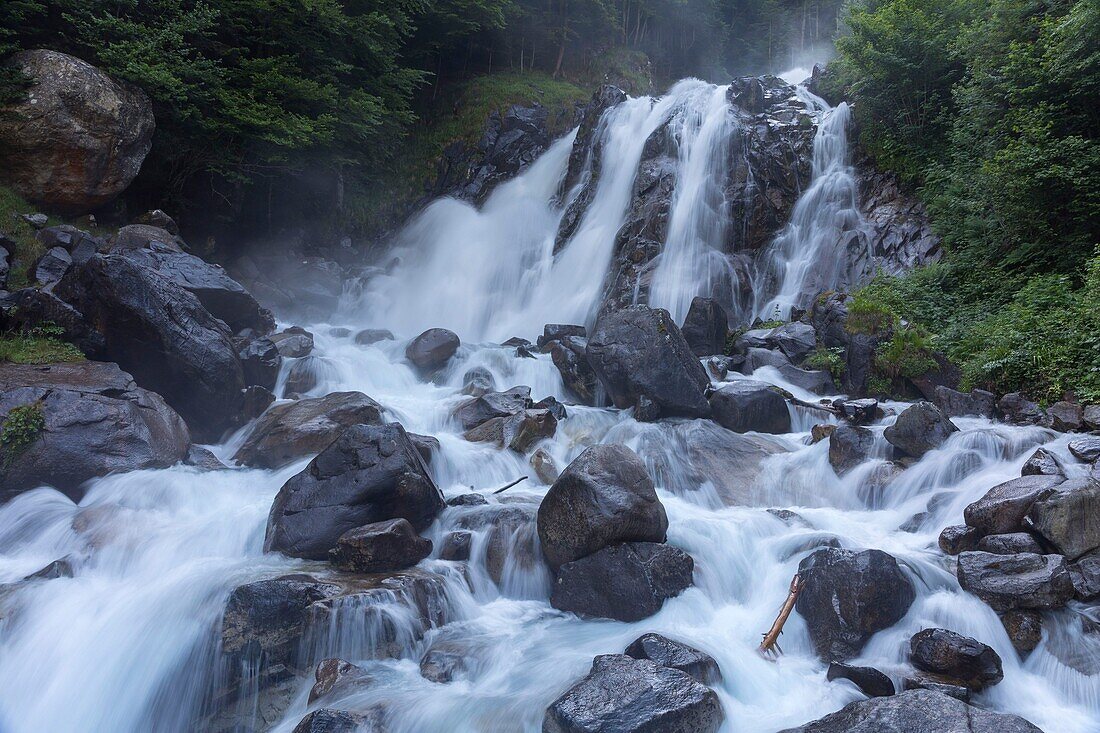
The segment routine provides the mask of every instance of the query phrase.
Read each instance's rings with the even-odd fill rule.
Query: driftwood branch
[[[788,401],[797,406],[825,412],[839,417],[842,416],[839,410],[830,404],[826,403],[817,403],[809,402],[799,399],[788,393],[786,396]]]
[[[528,476],[523,476],[497,490],[492,493],[495,494],[499,494],[516,485],[528,479]]]
[[[792,611],[801,588],[801,578],[797,573],[792,579],[787,597],[782,606],[776,619],[768,632],[763,635],[763,639],[758,649],[759,653],[768,658],[772,658],[783,652],[778,643],[778,637],[782,634],[783,628]]]

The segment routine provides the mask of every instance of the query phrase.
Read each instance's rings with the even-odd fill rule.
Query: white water
[[[1047,614],[1044,641],[1025,663],[1018,659],[993,611],[961,590],[935,542],[940,527],[961,522],[962,509],[994,484],[1016,476],[1033,447],[1044,443],[1072,465],[1063,440],[1046,431],[959,419],[962,431],[879,492],[868,487],[875,461],[838,478],[828,464],[826,442],[808,446],[808,414],[794,414],[799,433],[759,438],[778,452],[753,471],[741,460],[728,476],[714,469],[715,452],[690,450],[706,431],[722,431],[706,421],[636,422],[625,412],[571,406],[555,437],[542,445],[562,468],[589,444],[623,441],[649,464],[670,519],[669,540],[696,559],[695,585],[643,622],[582,621],[549,607],[546,569],[523,562],[525,537],[518,536],[498,587],[486,572],[484,532],[478,532],[467,584],[455,564],[429,558],[421,566],[445,577],[449,623],[426,632],[394,606],[381,612],[399,626],[397,659],[374,659],[378,629],[353,608],[310,638],[311,656],[338,655],[359,663],[374,676],[371,687],[325,705],[355,710],[385,702],[393,732],[538,731],[545,707],[588,669],[595,654],[620,651],[642,632],[659,631],[714,655],[725,677],[718,689],[730,733],[768,733],[820,717],[859,696],[847,683],[828,683],[800,617],[794,613],[781,640],[785,654],[773,664],[754,651],[775,616],[799,561],[815,544],[834,538],[845,548],[881,548],[897,557],[917,587],[918,599],[900,624],[875,636],[856,661],[876,666],[900,682],[908,636],[927,625],[948,627],[992,645],[1005,662],[1005,681],[978,696],[977,704],[1026,716],[1049,733],[1093,733],[1100,729],[1100,680],[1059,661],[1072,655],[1100,667],[1098,644],[1075,629],[1078,608]],[[28,492],[0,508],[0,583],[12,584],[0,593],[0,729],[8,733],[178,733],[205,729],[195,720],[219,666],[216,635],[226,595],[239,584],[296,570],[320,572],[324,567],[261,553],[270,500],[302,463],[278,471],[234,470],[205,473],[183,467],[96,480],[78,506],[49,488]],[[408,231],[401,264],[328,324],[311,324],[324,365],[319,393],[356,388],[372,396],[411,431],[436,435],[442,447],[431,463],[435,479],[447,495],[494,489],[524,474],[531,478],[485,508],[450,509],[428,532],[438,547],[448,529],[506,502],[534,507],[545,491],[524,456],[463,440],[447,415],[460,400],[461,375],[473,365],[490,368],[500,389],[526,383],[537,397],[566,397],[559,375],[546,356],[528,360],[486,341],[517,335],[533,338],[545,322],[585,321],[597,306],[614,232],[627,204],[633,170],[645,139],[690,94],[713,102],[696,81],[660,101],[634,99],[607,115],[604,169],[597,198],[577,233],[557,260],[550,255],[558,213],[549,203],[563,173],[569,142],[558,143],[523,176],[499,189],[480,212],[456,202],[439,201]],[[404,339],[429,326],[451,326],[466,343],[441,378],[425,384],[402,362]],[[430,645],[445,642],[466,650],[471,671],[451,684],[430,683],[419,675],[418,659]],[[363,347],[328,335],[329,326],[392,328],[400,340]],[[311,676],[304,675],[272,729],[289,733],[306,712]],[[75,577],[25,583],[21,578],[66,555],[74,559]],[[699,109],[690,137],[701,145],[712,115]],[[712,165],[687,153],[703,147],[683,144],[685,171]],[[792,508],[806,521],[785,523],[765,510]],[[930,512],[916,533],[898,530],[913,514]],[[757,376],[778,383],[775,370],[761,369]],[[694,197],[681,190],[676,207]]]

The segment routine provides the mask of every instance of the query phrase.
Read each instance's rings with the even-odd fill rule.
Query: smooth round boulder
[[[940,409],[930,402],[918,402],[905,409],[897,418],[895,422],[884,430],[884,438],[904,454],[918,459],[929,451],[940,447],[952,433],[958,432],[958,428],[943,413]]]
[[[838,475],[845,473],[865,462],[870,456],[874,448],[875,440],[873,432],[866,428],[847,424],[840,424],[829,434],[829,462]]]
[[[713,418],[719,424],[729,430],[740,433],[755,432],[782,434],[790,432],[791,428],[790,416],[787,404],[782,395],[769,385],[763,382],[745,379],[729,383],[712,393],[709,400]]]
[[[960,684],[976,692],[1001,681],[1004,677],[1001,658],[990,646],[946,629],[932,628],[923,630],[913,635],[910,640],[910,662],[918,669],[953,683]]]
[[[896,690],[892,680],[886,675],[875,668],[849,665],[841,662],[833,662],[828,666],[826,677],[829,681],[844,679],[851,682],[869,697],[887,697],[895,694]]]
[[[404,517],[373,523],[350,530],[339,537],[336,547],[329,552],[333,563],[340,569],[351,572],[370,573],[392,572],[414,566],[429,555],[432,550],[432,541],[419,536],[408,521]]]
[[[137,175],[151,147],[155,125],[151,102],[139,88],[114,80],[104,72],[82,60],[53,50],[30,50],[14,54],[6,64],[21,71],[32,82],[25,96],[3,107],[0,122],[0,178],[30,202],[65,216],[77,216],[106,205],[123,191]]]
[[[633,451],[619,443],[593,446],[580,455],[563,471],[542,500],[538,511],[537,528],[542,550],[548,564],[554,569],[618,542],[664,542],[668,525],[667,516],[643,463]]]
[[[799,573],[802,583],[795,608],[806,621],[812,642],[820,657],[827,661],[842,661],[857,654],[874,633],[890,627],[904,617],[915,598],[914,587],[890,554],[874,549],[858,552],[832,547],[818,549],[799,564]]]
[[[425,529],[446,505],[416,447],[398,423],[377,426],[356,425],[349,428],[281,488],[273,504],[268,522],[265,550],[307,559],[324,560],[343,534],[353,528],[389,519],[404,518],[418,531]]]
[[[408,360],[422,371],[433,371],[445,365],[456,352],[460,345],[460,339],[454,332],[441,328],[432,328],[420,334],[407,345],[405,355]]]

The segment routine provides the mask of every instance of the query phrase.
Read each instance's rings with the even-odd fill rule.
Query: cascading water
[[[901,682],[908,637],[922,627],[944,626],[992,645],[1004,661],[1004,681],[974,698],[982,706],[1023,715],[1050,733],[1092,733],[1100,728],[1100,643],[1079,631],[1084,608],[1046,612],[1044,640],[1025,662],[1018,658],[995,612],[961,590],[935,542],[940,527],[960,522],[963,508],[995,484],[1016,476],[1032,447],[1044,445],[1072,466],[1064,438],[1043,429],[1010,427],[979,419],[957,420],[961,430],[881,489],[877,458],[839,477],[829,465],[827,441],[810,444],[808,414],[791,407],[795,433],[738,436],[706,420],[635,421],[629,412],[571,405],[555,436],[538,445],[562,468],[593,443],[621,442],[636,450],[650,469],[669,518],[668,540],[695,557],[695,585],[640,623],[588,621],[552,610],[547,601],[550,583],[528,520],[547,490],[525,455],[465,440],[448,414],[466,398],[459,391],[467,369],[488,368],[500,388],[529,384],[535,397],[568,398],[560,376],[546,354],[527,359],[489,341],[515,335],[533,337],[546,322],[583,322],[594,313],[644,141],[685,104],[693,106],[680,133],[680,183],[668,242],[677,244],[658,265],[652,297],[677,311],[706,285],[707,216],[721,208],[706,180],[722,163],[707,159],[729,132],[716,89],[695,81],[678,84],[665,99],[633,99],[607,113],[601,126],[604,160],[598,191],[578,230],[558,257],[551,250],[560,212],[551,202],[564,172],[570,140],[558,141],[530,170],[497,190],[481,210],[451,200],[434,203],[402,236],[401,261],[329,322],[309,325],[317,337],[314,394],[357,389],[375,398],[410,431],[438,437],[430,470],[448,498],[478,490],[489,504],[449,508],[426,533],[437,548],[419,569],[437,574],[443,597],[427,623],[393,590],[350,596],[311,626],[299,654],[309,662],[336,655],[364,667],[371,681],[324,700],[326,708],[383,711],[391,733],[538,731],[546,706],[588,670],[594,655],[620,651],[643,632],[661,632],[711,653],[723,671],[717,689],[730,732],[765,733],[808,722],[859,697],[850,685],[828,682],[800,615],[791,615],[777,663],[756,654],[759,635],[771,625],[801,558],[821,544],[881,549],[897,557],[917,590],[917,599],[900,623],[876,635],[853,663],[873,665]],[[259,669],[248,669],[229,717],[209,718],[224,661],[217,640],[226,596],[240,584],[293,572],[327,573],[326,566],[261,552],[268,509],[279,488],[306,460],[276,471],[234,469],[205,472],[183,466],[95,480],[78,505],[49,488],[25,492],[0,511],[0,728],[7,733],[170,733],[201,730],[290,732],[309,710],[310,673],[293,676],[271,698],[255,699]],[[779,237],[783,262],[806,260],[847,222],[840,183],[809,190],[795,211],[831,212],[828,225]],[[450,326],[465,342],[441,375],[426,383],[403,361],[404,339],[431,326]],[[426,680],[417,664],[426,651],[444,649],[462,659],[461,668],[447,684]],[[438,558],[445,535],[455,528],[472,532],[469,567]],[[793,304],[813,279],[792,265],[769,303]],[[361,346],[330,328],[390,327],[400,339]],[[817,138],[823,146],[843,145],[844,114],[838,106]],[[21,580],[58,557],[70,559],[74,577]],[[815,186],[844,153],[832,147],[815,154]],[[753,375],[801,395],[768,366]],[[213,449],[227,461],[244,433]],[[489,492],[519,476],[529,480],[498,497]],[[881,425],[874,428],[878,454],[885,455]],[[797,518],[768,511],[794,509]],[[508,511],[510,522],[489,521]]]

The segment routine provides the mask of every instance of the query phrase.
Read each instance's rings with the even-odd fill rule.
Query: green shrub
[[[23,364],[42,364],[83,361],[86,357],[77,347],[62,340],[64,330],[54,324],[44,324],[24,332],[0,334],[0,362]]]
[[[845,365],[842,346],[829,348],[819,344],[804,360],[803,365],[811,369],[828,371],[834,379],[838,380],[844,375]]]
[[[848,307],[847,332],[855,334],[881,334],[888,330],[895,322],[896,316],[889,307],[875,298],[872,292],[865,289],[853,293],[853,298]]]
[[[890,339],[880,344],[876,351],[874,362],[875,369],[882,375],[890,379],[903,378],[916,378],[937,368],[938,364],[932,355],[933,351],[931,337],[919,326],[895,327]]]
[[[39,401],[11,408],[0,430],[0,450],[4,455],[4,467],[9,466],[16,457],[34,443],[45,428],[45,419],[42,407]]]

